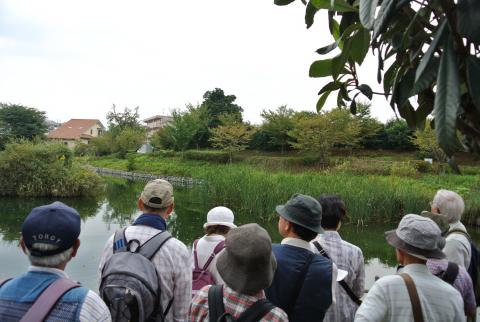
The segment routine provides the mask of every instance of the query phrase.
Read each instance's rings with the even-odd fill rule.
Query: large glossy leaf
[[[359,9],[360,22],[361,22],[363,26],[367,29],[372,29],[374,24],[375,15],[376,9],[378,5],[379,0],[360,0]]]
[[[324,47],[319,48],[316,52],[322,55],[326,54],[338,47],[343,48],[342,42],[350,36],[350,34],[356,30],[360,30],[363,27],[359,24],[351,24],[339,37],[335,37],[336,41],[333,43]]]
[[[333,91],[337,90],[344,85],[344,83],[336,81],[332,82],[331,82],[326,85],[319,91],[318,95],[320,95],[328,91]]]
[[[289,4],[295,1],[296,0],[274,0],[274,4],[280,6],[288,5]]]
[[[470,94],[475,105],[478,111],[480,111],[480,59],[476,58],[472,56],[468,56],[466,60],[467,74],[467,81],[469,89]]]
[[[453,44],[452,38],[448,37],[446,42],[445,49],[441,56],[439,72],[437,78],[437,88],[434,106],[435,126],[437,141],[446,154],[450,156],[455,152],[457,142],[456,131],[456,125],[457,113],[460,102],[460,89],[458,69]]]
[[[357,11],[353,7],[343,0],[311,0],[312,4],[318,9],[326,9],[335,11],[340,12],[352,12]]]
[[[421,92],[432,85],[432,83],[436,80],[438,72],[440,59],[436,57],[432,57],[427,67],[417,80],[415,82],[412,90],[412,94],[415,95]]]
[[[317,112],[320,112],[323,107],[324,106],[327,99],[331,92],[330,91],[326,91],[328,92],[323,93],[320,97],[316,105],[316,108]]]
[[[328,45],[320,48],[316,50],[317,53],[321,55],[324,55],[329,53],[334,50],[334,49],[338,47],[338,42],[334,42],[334,43]]]
[[[434,55],[435,52],[438,45],[442,39],[443,39],[447,23],[446,19],[439,27],[432,42],[431,42],[430,46],[422,58],[418,67],[416,71],[415,82],[418,82],[419,79],[422,78],[424,71],[425,73],[428,65],[429,65],[430,61]]]
[[[362,64],[368,52],[370,44],[370,33],[367,29],[361,28],[352,38],[352,42],[350,54],[351,58],[360,65]]]
[[[429,89],[424,91],[418,95],[418,103],[419,105],[416,111],[416,114],[417,126],[427,118],[432,112],[434,107],[434,103],[435,95],[431,89]]]
[[[399,106],[397,106],[397,108],[401,117],[405,120],[410,128],[413,129],[416,127],[416,118],[415,111],[413,107],[409,101],[406,101],[403,105]]]
[[[331,76],[332,74],[332,59],[328,59],[324,60],[319,60],[312,63],[309,70],[309,76],[312,77],[324,77]]]
[[[306,7],[305,17],[305,21],[307,29],[311,27],[313,25],[314,21],[314,17],[318,10],[312,3],[312,1],[309,1]]]
[[[329,29],[335,41],[339,41],[338,40],[340,37],[340,27],[338,22],[334,19],[333,15],[333,11],[329,11]]]
[[[383,84],[384,91],[385,93],[389,93],[392,92],[391,87],[394,80],[395,75],[398,67],[398,63],[396,61],[392,63],[392,64],[387,70],[384,75]]]
[[[370,100],[372,100],[373,96],[373,92],[370,86],[365,84],[362,84],[358,86],[357,89]]]
[[[403,76],[398,82],[395,95],[395,103],[396,103],[398,107],[403,106],[413,94],[412,93],[412,89],[414,82],[415,74],[415,70],[411,68],[406,71],[406,72]]]
[[[457,12],[458,32],[472,42],[480,44],[480,0],[458,0]]]
[[[377,17],[374,23],[374,30],[372,38],[375,39],[384,31],[394,13],[395,13],[396,5],[398,1],[396,0],[383,0]]]

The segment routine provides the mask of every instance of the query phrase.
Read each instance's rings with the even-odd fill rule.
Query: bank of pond
[[[104,186],[96,197],[71,199],[33,198],[20,198],[4,197],[0,198],[0,255],[3,260],[0,272],[0,279],[17,275],[28,266],[27,260],[18,246],[21,224],[31,209],[37,206],[59,200],[78,210],[82,217],[81,247],[76,259],[67,266],[67,272],[72,278],[80,281],[92,289],[97,289],[97,268],[104,245],[109,236],[118,228],[129,224],[137,214],[136,201],[145,183],[115,178],[104,178]],[[383,232],[395,228],[398,221],[392,221],[388,223],[366,224],[360,227],[355,221],[343,225],[340,233],[344,239],[358,245],[363,251],[366,263],[366,284],[367,290],[373,284],[375,277],[394,273],[396,264],[394,251],[385,241]],[[175,186],[175,214],[169,219],[168,228],[171,233],[190,247],[195,239],[201,237],[203,232],[202,226],[206,219],[206,214],[209,209],[218,205],[203,185],[191,187]],[[266,228],[274,242],[279,242],[281,238],[277,231],[277,222],[273,206],[266,215],[249,208],[247,204],[239,208],[229,205],[234,210],[236,224],[255,222]],[[480,240],[480,233],[472,227],[469,231],[478,243]],[[285,202],[289,197],[276,201],[277,204]],[[347,204],[350,213],[353,206]]]

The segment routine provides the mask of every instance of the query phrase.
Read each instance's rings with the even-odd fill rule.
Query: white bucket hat
[[[203,228],[205,228],[209,226],[221,225],[226,226],[232,228],[236,228],[237,226],[233,223],[234,221],[234,216],[233,212],[229,208],[221,206],[217,206],[219,207],[212,208],[207,214],[207,221],[204,225]]]

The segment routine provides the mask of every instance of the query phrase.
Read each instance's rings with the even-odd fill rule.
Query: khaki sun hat
[[[156,179],[149,182],[145,185],[144,189],[141,194],[140,198],[145,205],[152,208],[165,208],[169,206],[174,203],[173,192],[173,187],[168,181],[161,179]]]

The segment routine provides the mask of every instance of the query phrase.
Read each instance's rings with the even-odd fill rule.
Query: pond
[[[97,268],[105,242],[115,230],[130,223],[139,213],[136,207],[136,202],[145,182],[135,182],[114,178],[107,178],[102,195],[95,198],[73,199],[61,199],[59,200],[78,210],[82,217],[81,245],[77,257],[70,262],[66,270],[70,277],[81,282],[86,286],[97,291]],[[7,198],[0,198],[0,255],[2,262],[0,269],[0,279],[15,276],[25,271],[29,262],[18,246],[21,226],[24,219],[33,207],[52,202],[55,199],[37,198],[33,199]],[[344,239],[359,246],[363,251],[366,264],[366,289],[370,288],[375,278],[394,273],[396,262],[393,248],[387,245],[383,236],[384,231],[395,228],[396,223],[389,224],[372,224],[362,227],[347,224],[343,225],[340,233]],[[171,216],[168,223],[169,231],[176,237],[190,247],[195,239],[202,236],[202,227],[209,209],[217,205],[211,203],[205,190],[199,185],[192,188],[175,187],[175,214]],[[261,219],[273,215],[273,209],[271,214],[248,214],[236,213],[235,223],[240,224],[256,222],[266,228],[274,242],[279,242],[281,238],[277,231],[277,223],[275,219],[266,222]],[[474,238],[478,243],[480,235],[471,228]],[[279,204],[285,201],[279,199]]]

